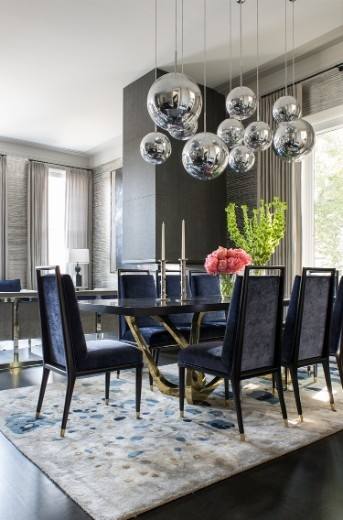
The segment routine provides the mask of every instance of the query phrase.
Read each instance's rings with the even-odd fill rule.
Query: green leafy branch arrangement
[[[226,207],[227,221],[227,228],[230,239],[234,242],[235,246],[243,249],[250,254],[255,265],[266,265],[275,251],[280,242],[284,238],[285,230],[285,215],[287,208],[287,203],[280,201],[279,197],[274,197],[272,202],[267,203],[262,200],[260,202],[259,207],[253,209],[250,216],[247,205],[241,205],[240,207],[242,214],[242,229],[239,228],[236,209],[238,208],[235,203],[231,203]]]

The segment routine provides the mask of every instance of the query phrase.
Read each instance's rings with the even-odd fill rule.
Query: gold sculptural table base
[[[175,397],[179,395],[179,386],[170,381],[161,373],[141,332],[134,316],[125,316],[126,322],[138,347],[142,352],[154,383],[161,392],[167,395]],[[189,404],[193,404],[194,402],[206,400],[208,397],[223,380],[219,377],[215,377],[207,381],[204,373],[197,372],[188,368],[186,378],[186,386],[185,393],[186,399]],[[199,342],[201,324],[204,313],[194,313],[193,318],[189,343],[176,328],[167,316],[151,316],[154,320],[164,327],[181,349],[184,349],[191,345]]]

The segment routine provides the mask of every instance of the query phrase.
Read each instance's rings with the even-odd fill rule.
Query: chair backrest
[[[237,277],[230,305],[222,357],[223,361],[234,374],[238,376],[243,372],[255,373],[275,368],[281,363],[281,340],[284,282],[284,267],[249,266],[245,268],[244,277]],[[264,271],[268,269],[268,274],[257,275],[257,271]]]
[[[87,347],[83,332],[78,304],[73,283],[71,278],[68,274],[61,275],[59,266],[38,267],[36,270],[42,333],[43,356],[44,362],[70,371],[77,369],[78,361],[83,357],[87,355]],[[54,274],[42,274],[42,272],[54,271]]]
[[[330,354],[335,355],[339,351],[341,347],[341,343],[340,341],[342,337],[343,327],[343,277],[341,277],[336,294],[336,297],[333,309],[332,316],[330,331],[330,349],[329,347]]]
[[[123,269],[118,271],[118,294],[119,298],[127,299],[146,298],[156,299],[158,297],[155,279],[154,275],[150,274],[148,270],[137,270],[129,269],[127,270]],[[152,318],[146,317],[135,318],[139,327],[156,327],[157,323]],[[124,335],[128,330],[128,327],[123,316],[119,316],[119,335],[122,339]]]
[[[21,290],[21,283],[20,279],[12,279],[10,280],[0,280],[0,292],[20,292]]]
[[[179,270],[175,271],[166,271],[166,283],[167,297],[173,299],[180,299],[181,281],[181,276]],[[193,313],[183,313],[179,314],[171,314],[167,316],[173,324],[177,326],[183,325],[190,326],[192,322],[193,317]],[[187,277],[187,294],[190,298],[191,294],[189,284],[189,278]],[[157,280],[158,292],[160,292],[160,277],[158,272]]]
[[[297,280],[295,282],[293,300],[286,318],[286,322],[284,340],[285,348],[288,349],[288,361],[292,361],[296,362],[301,361],[313,360],[328,356],[329,350],[330,329],[336,274],[335,269],[317,268],[303,268],[300,285]],[[294,328],[294,306],[297,305],[296,321]]]
[[[191,271],[189,274],[190,280],[190,284],[191,292],[192,296],[197,297],[201,297],[214,296],[220,299],[221,297],[219,280],[219,276],[214,276],[203,272]],[[215,311],[207,313],[206,314],[203,319],[203,323],[211,323],[226,319],[225,311]]]

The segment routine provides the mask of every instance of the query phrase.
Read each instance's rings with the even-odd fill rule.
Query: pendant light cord
[[[233,73],[232,62],[233,57],[232,48],[232,0],[228,0],[228,35],[229,57],[229,93],[232,89],[232,77]]]
[[[284,64],[285,84],[285,96],[287,96],[288,88],[288,69],[287,48],[287,2],[290,0],[284,0],[284,19],[285,17],[284,24],[284,51],[285,55]]]
[[[157,79],[157,63],[158,59],[157,54],[157,38],[158,40],[157,31],[158,18],[157,1],[159,0],[155,0],[154,5],[155,3],[155,11],[154,16],[155,14],[154,25],[154,48],[155,46],[154,51],[155,57],[154,55],[155,65],[155,70],[154,74],[155,78],[155,82]],[[155,122],[154,127],[154,131],[156,132],[157,130],[157,126]]]
[[[243,84],[243,80],[242,63],[242,24],[243,26],[242,19],[242,2],[239,3],[240,9],[240,86],[244,85]]]
[[[181,71],[183,74],[184,70],[184,0],[181,0]]]
[[[292,2],[292,92],[294,98],[296,94],[295,89],[295,0],[291,0]]]
[[[174,63],[175,74],[177,71],[177,38],[178,34],[177,31],[177,26],[178,4],[178,0],[175,0],[175,59],[175,65]]]
[[[207,33],[207,0],[204,0],[203,4],[204,8],[204,23],[203,27],[204,33],[204,60],[203,73],[204,93],[204,131],[206,134],[207,128]]]
[[[259,40],[259,0],[256,0],[256,53],[257,57],[256,70],[256,87],[257,109],[257,121],[259,121],[260,117],[260,106],[259,85],[259,61],[260,57]]]

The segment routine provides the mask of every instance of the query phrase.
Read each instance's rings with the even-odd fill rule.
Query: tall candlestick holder
[[[161,259],[160,261],[159,259],[160,267],[160,298],[162,302],[168,301],[167,300],[167,291],[166,270],[166,265],[167,261],[165,259]]]
[[[188,301],[187,282],[186,265],[187,259],[185,258],[181,258],[180,260],[179,258],[180,266],[180,297],[181,301]]]

